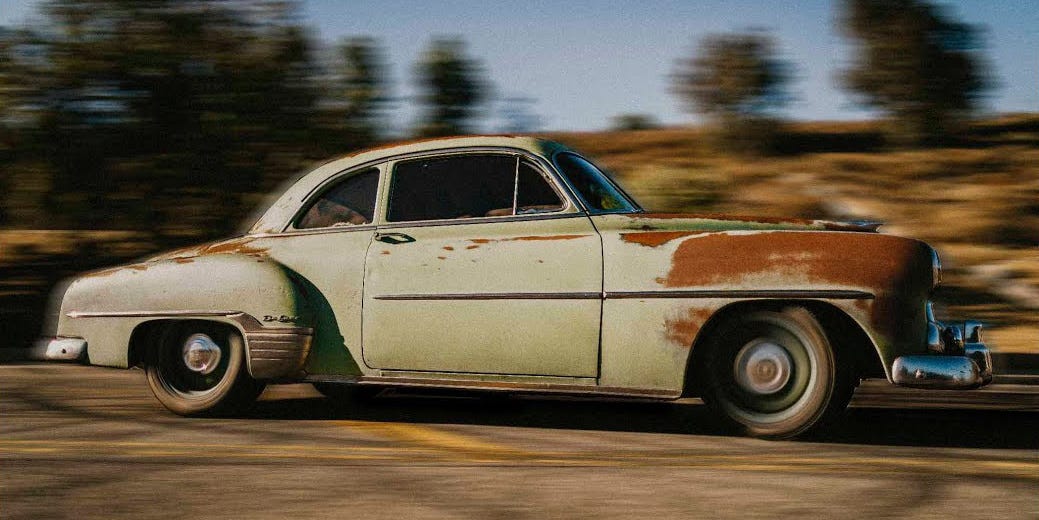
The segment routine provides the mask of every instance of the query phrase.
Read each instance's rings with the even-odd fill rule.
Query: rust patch
[[[382,253],[380,254],[385,255],[389,255],[392,253],[388,250],[384,250],[380,252]]]
[[[103,278],[115,274],[119,272],[128,270],[142,272],[148,270],[151,266],[148,264],[133,264],[129,265],[126,265],[102,269],[85,273],[80,276],[80,278]]]
[[[527,236],[505,239],[502,241],[537,241],[560,240],[569,240],[583,238],[590,235],[550,235],[548,236]]]
[[[629,243],[634,243],[643,246],[654,248],[676,239],[692,235],[698,233],[689,231],[673,232],[657,231],[659,232],[621,233],[620,236],[623,241]]]
[[[884,235],[870,234],[833,234],[814,232],[767,232],[744,235],[721,233],[703,234],[683,241],[672,256],[671,269],[662,284],[668,287],[690,287],[712,285],[737,285],[750,274],[773,274],[779,286],[784,282],[782,274],[795,270],[803,273],[810,279],[826,286],[884,287],[892,283],[891,279],[911,266],[914,273],[919,275],[921,257],[927,257],[926,246],[917,241]]]
[[[469,239],[469,242],[476,244],[486,244],[494,242],[528,241],[542,241],[565,240],[570,240],[588,237],[592,235],[582,234],[584,235],[544,235],[526,236],[497,239],[484,239],[486,238]],[[471,249],[475,247],[470,246],[466,249]]]
[[[443,249],[447,251],[454,251],[454,247],[450,246],[445,246],[441,249]]]
[[[83,274],[80,278],[100,278],[108,276],[114,274],[122,269],[118,267],[116,268],[109,268],[92,271]]]
[[[194,262],[194,258],[183,258],[179,257],[173,259],[174,262],[180,264],[186,264]]]
[[[446,260],[446,257],[444,256],[437,256],[437,259],[442,260]]]
[[[190,258],[216,254],[266,255],[269,248],[261,248],[248,245],[257,239],[253,238],[243,237],[178,249],[164,253],[149,259],[149,261],[175,260],[178,258]]]
[[[465,248],[468,250],[477,249],[481,246],[475,244],[474,245],[470,245]]]
[[[677,318],[669,318],[665,320],[665,335],[670,342],[682,348],[690,349],[700,330],[713,314],[714,310],[710,308],[702,308],[695,307],[687,309],[685,316]]]
[[[214,254],[259,254],[264,255],[268,252],[268,248],[260,248],[248,245],[256,239],[248,238],[215,243],[205,246],[200,249],[198,256],[202,256]]]

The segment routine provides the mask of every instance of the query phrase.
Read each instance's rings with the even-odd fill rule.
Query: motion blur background
[[[989,342],[997,352],[1039,354],[1039,60],[1039,6],[1030,0],[932,2],[921,0],[808,0],[779,4],[767,1],[515,2],[158,1],[103,0],[20,2],[0,0],[0,335],[6,346],[25,346],[39,331],[47,293],[57,281],[77,272],[235,233],[277,187],[316,162],[385,141],[476,132],[539,134],[573,145],[609,169],[648,208],[657,210],[883,220],[885,232],[922,238],[939,248],[946,265],[946,287],[939,291],[940,312],[981,318],[990,324]]]

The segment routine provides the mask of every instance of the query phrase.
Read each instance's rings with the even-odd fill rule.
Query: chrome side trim
[[[473,293],[415,294],[380,295],[373,296],[375,300],[420,301],[451,300],[494,300],[581,299],[642,299],[665,298],[697,298],[701,299],[718,298],[732,299],[747,298],[798,299],[810,298],[819,299],[873,299],[874,295],[866,292],[837,290],[685,290],[683,291],[621,291],[600,293],[594,292]]]
[[[372,385],[398,387],[444,388],[469,390],[577,395],[609,395],[621,397],[646,398],[669,400],[680,398],[682,393],[669,390],[633,388],[552,383],[485,381],[478,381],[451,379],[391,377],[383,376],[359,376],[336,379],[325,376],[306,377],[306,381],[331,382],[339,382],[362,385]]]
[[[238,314],[244,314],[240,311],[228,310],[169,310],[165,311],[101,311],[97,312],[75,311],[71,311],[65,314],[71,318],[93,318],[116,317],[161,317],[210,316],[228,316]]]
[[[379,300],[413,301],[418,300],[424,301],[449,300],[534,300],[565,299],[569,300],[578,299],[602,299],[602,293],[596,292],[559,292],[555,293],[541,292],[532,292],[528,293],[460,293],[426,294],[377,295],[372,298]]]
[[[603,293],[605,299],[640,299],[663,298],[774,298],[790,298],[801,299],[806,298],[829,299],[873,299],[874,295],[868,292],[848,290],[679,290],[675,291],[620,291]]]

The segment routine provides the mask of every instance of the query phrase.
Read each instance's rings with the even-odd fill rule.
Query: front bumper
[[[39,339],[30,350],[29,354],[29,358],[35,360],[52,361],[86,362],[86,358],[87,342],[82,338],[58,336],[56,337],[47,337]]]
[[[936,389],[973,389],[989,384],[992,380],[992,368],[991,355],[981,338],[981,324],[976,322],[967,322],[963,324],[943,324],[932,319],[929,324],[928,349],[933,353],[926,355],[909,355],[896,358],[891,371],[893,383],[901,386]]]

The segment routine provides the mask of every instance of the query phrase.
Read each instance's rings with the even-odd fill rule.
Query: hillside
[[[936,149],[888,152],[879,148],[879,136],[871,123],[807,123],[793,126],[789,153],[779,157],[743,159],[711,153],[698,130],[668,129],[630,132],[557,134],[551,137],[578,148],[615,174],[622,184],[648,209],[819,218],[873,219],[885,222],[881,232],[924,239],[939,249],[945,268],[945,285],[937,294],[939,317],[975,317],[991,325],[986,336],[996,350],[1039,353],[1039,199],[1039,115],[1021,115],[975,124],[969,136],[956,146]]]
[[[815,123],[795,125],[780,157],[745,159],[712,153],[696,129],[667,129],[627,132],[555,134],[552,138],[571,144],[610,170],[648,208],[660,210],[880,220],[886,222],[882,232],[924,239],[939,248],[945,267],[945,285],[937,295],[939,316],[980,318],[990,325],[986,338],[997,351],[1039,353],[1039,199],[1039,115],[1021,115],[975,124],[969,136],[957,146],[930,150],[888,151],[879,147],[881,140],[872,123]],[[77,272],[158,252],[155,237],[139,231],[111,230],[84,231],[0,230],[0,333],[13,344],[25,344],[40,331],[45,295],[57,280]],[[193,228],[185,243],[213,238],[210,230]]]

